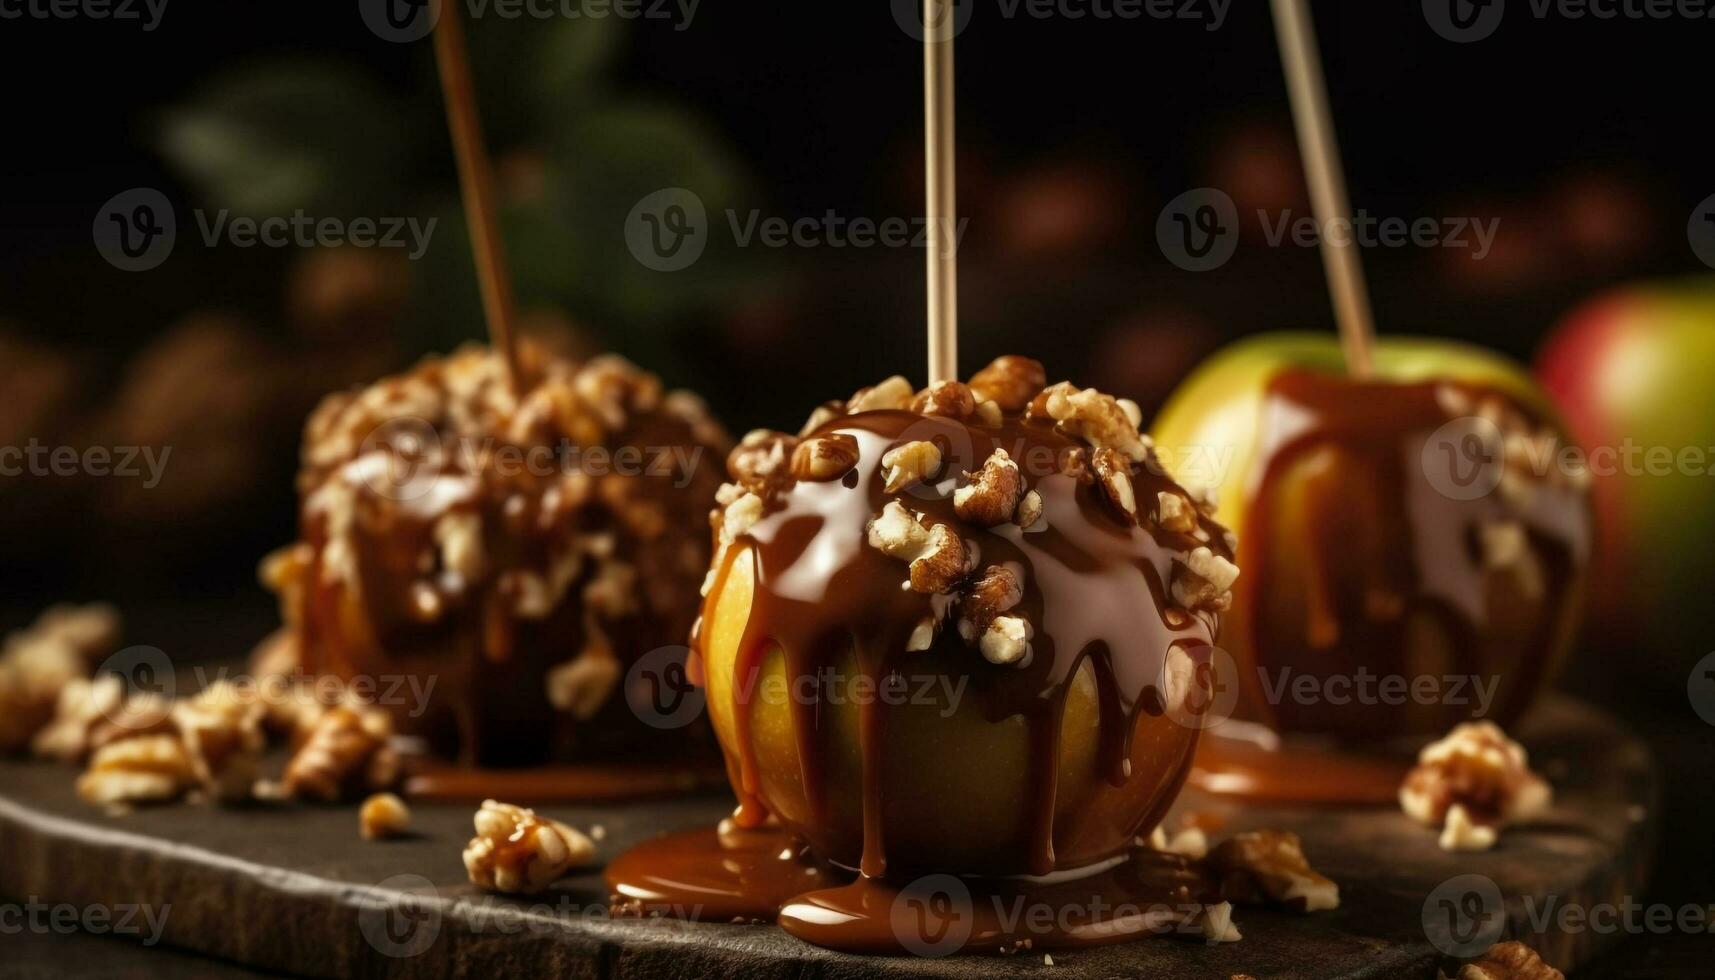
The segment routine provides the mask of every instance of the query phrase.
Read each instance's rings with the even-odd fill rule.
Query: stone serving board
[[[600,869],[568,878],[545,896],[519,901],[480,894],[467,883],[459,854],[471,833],[469,805],[417,804],[413,837],[379,844],[359,839],[355,808],[258,804],[232,810],[187,804],[110,816],[75,799],[71,770],[43,763],[0,762],[0,896],[85,906],[151,905],[165,920],[163,942],[262,969],[314,976],[635,978],[1012,977],[1317,978],[1432,978],[1455,961],[1444,953],[1450,930],[1470,926],[1459,910],[1484,906],[1440,903],[1483,883],[1461,875],[1486,877],[1504,906],[1506,936],[1527,942],[1564,970],[1588,960],[1610,936],[1538,926],[1546,902],[1586,907],[1642,894],[1658,827],[1656,774],[1645,747],[1596,709],[1562,699],[1544,706],[1520,732],[1536,766],[1556,785],[1555,807],[1542,822],[1506,832],[1493,852],[1455,855],[1439,851],[1433,831],[1412,824],[1395,809],[1249,807],[1187,791],[1179,808],[1225,820],[1213,837],[1257,826],[1297,831],[1314,866],[1341,884],[1342,908],[1309,916],[1245,907],[1234,913],[1245,940],[1217,947],[1168,937],[1053,955],[1050,968],[1039,951],[996,957],[866,958],[834,953],[800,942],[773,926],[607,918]],[[706,826],[730,810],[730,798],[703,795],[679,799],[543,810],[580,827],[602,826],[604,856],[660,832]]]

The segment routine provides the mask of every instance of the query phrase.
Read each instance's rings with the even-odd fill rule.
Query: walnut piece
[[[609,646],[604,643],[587,646],[580,655],[552,669],[546,677],[547,697],[552,706],[581,720],[591,719],[608,700],[622,675],[622,667]]]
[[[463,860],[472,884],[486,891],[508,894],[526,895],[539,893],[573,869],[590,863],[594,856],[594,844],[585,834],[567,825],[535,814],[530,810],[487,799],[473,817],[476,834],[463,851]]]
[[[1016,571],[1009,565],[995,565],[988,568],[961,596],[958,627],[961,635],[968,641],[976,640],[987,632],[996,618],[1014,608],[1022,598],[1023,586]]]
[[[1547,782],[1530,770],[1526,750],[1491,721],[1460,723],[1444,738],[1425,747],[1419,754],[1417,766],[1406,776],[1399,793],[1401,808],[1413,819],[1428,826],[1443,826],[1440,844],[1446,850],[1484,850],[1493,846],[1503,825],[1537,816],[1552,804],[1552,792]]]
[[[1224,611],[1231,606],[1232,598],[1231,589],[1239,574],[1239,568],[1233,563],[1204,545],[1192,550],[1181,564],[1176,564],[1171,589],[1174,600],[1187,610],[1199,610]]]
[[[847,402],[847,414],[886,410],[906,410],[910,408],[915,396],[915,390],[903,376],[895,375],[872,387],[860,389]]]
[[[1091,463],[1106,498],[1127,525],[1137,524],[1137,508],[1129,461],[1116,450],[1104,447],[1095,450],[1091,456]]]
[[[1029,652],[1033,630],[1027,620],[1017,616],[1003,615],[995,618],[981,635],[978,647],[986,660],[999,665],[1020,663]]]
[[[260,772],[261,758],[266,748],[266,736],[263,729],[265,709],[253,692],[246,692],[227,681],[220,681],[199,693],[196,697],[172,706],[172,720],[179,733],[198,784],[219,802],[234,802],[251,798]]]
[[[1495,944],[1475,962],[1465,965],[1457,976],[1457,980],[1566,980],[1563,973],[1544,962],[1534,950],[1516,940]]]
[[[1024,488],[1018,466],[1004,449],[996,448],[976,474],[965,474],[971,480],[967,485],[956,490],[953,496],[955,511],[960,518],[983,527],[996,527],[1010,522],[1014,519]]]
[[[1008,354],[996,359],[972,377],[968,386],[979,401],[991,401],[1005,411],[1022,412],[1047,384],[1045,371],[1041,363],[1029,358]]]
[[[1021,499],[1014,516],[1014,522],[1022,529],[1027,530],[1034,526],[1041,517],[1043,508],[1041,497],[1037,491],[1032,490],[1026,493]]]
[[[91,749],[90,736],[96,728],[119,712],[125,703],[125,682],[116,674],[93,679],[74,678],[61,689],[53,720],[35,736],[31,746],[34,755],[66,764],[79,764],[85,759]]]
[[[303,744],[288,763],[282,781],[283,790],[291,797],[332,803],[391,787],[399,777],[399,759],[389,744],[391,725],[386,715],[376,710],[341,705],[328,710],[316,719]]]
[[[92,755],[89,768],[76,782],[76,792],[85,801],[96,806],[114,806],[138,803],[159,803],[177,800],[196,783],[191,763],[183,743],[176,734],[152,734],[113,742],[96,750]]]
[[[1149,443],[1119,401],[1094,389],[1079,389],[1068,382],[1062,382],[1043,391],[1046,414],[1058,423],[1061,429],[1082,439],[1096,449],[1108,448],[1119,452],[1134,463],[1143,463],[1149,454]]]
[[[398,837],[408,832],[411,821],[411,812],[403,800],[393,793],[380,793],[369,796],[363,803],[359,812],[360,833],[363,839],[372,841]]]
[[[1197,512],[1193,504],[1184,495],[1166,491],[1162,491],[1157,493],[1157,508],[1156,521],[1159,527],[1165,530],[1178,533],[1189,533],[1195,529],[1197,524]]]
[[[895,447],[884,454],[880,462],[886,471],[884,491],[891,494],[899,492],[912,485],[932,479],[942,466],[942,454],[938,446],[929,441],[917,440]]]
[[[956,583],[968,571],[966,550],[957,535],[946,524],[938,524],[930,529],[926,549],[921,556],[911,561],[909,566],[910,586],[913,591],[925,594],[944,594],[950,591]]]
[[[80,606],[56,605],[44,611],[30,627],[8,635],[0,652],[0,753],[16,752],[29,746],[35,735],[55,717],[61,692],[71,680],[87,678],[96,661],[117,649],[120,626],[117,611],[103,603]]]
[[[823,404],[814,409],[802,427],[799,433],[800,438],[809,436],[826,424],[834,419],[846,414],[844,402],[830,401]]]
[[[958,419],[968,418],[976,412],[976,399],[969,386],[957,381],[941,381],[933,384],[916,395],[911,406],[912,410],[920,414]]]
[[[858,443],[853,436],[842,433],[804,439],[793,450],[790,467],[791,475],[797,480],[823,482],[838,479],[855,466],[859,459]]]
[[[1169,837],[1164,827],[1158,825],[1151,833],[1148,843],[1151,849],[1159,852],[1181,856],[1194,860],[1202,860],[1207,856],[1209,847],[1206,833],[1202,829],[1195,827],[1185,828]]]
[[[1338,908],[1339,904],[1338,885],[1311,868],[1303,852],[1301,842],[1296,834],[1281,831],[1261,830],[1236,835],[1217,846],[1207,856],[1208,867],[1221,879],[1222,894],[1240,902],[1267,901],[1302,913]]]
[[[759,429],[747,433],[727,457],[727,467],[730,477],[746,490],[767,496],[783,488],[790,481],[789,461],[799,441],[797,437],[771,430]]]

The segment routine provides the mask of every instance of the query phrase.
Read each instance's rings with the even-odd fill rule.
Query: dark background
[[[256,559],[293,535],[291,478],[299,424],[320,393],[371,378],[482,332],[428,43],[392,44],[370,33],[353,3],[241,4],[170,0],[158,29],[89,20],[0,20],[0,89],[9,94],[0,191],[0,424],[56,444],[173,444],[170,479],[154,494],[83,480],[10,480],[0,486],[0,615],[15,624],[57,598],[111,598],[165,646],[188,619],[237,622],[230,656],[266,630],[270,603],[253,581]],[[921,210],[920,49],[881,4],[809,5],[709,3],[684,31],[658,20],[594,25],[612,46],[588,76],[533,76],[503,52],[538,42],[551,27],[536,21],[474,23],[478,78],[514,244],[522,304],[585,349],[613,348],[705,395],[732,430],[797,424],[812,405],[893,373],[922,374],[922,252],[912,249],[718,249],[692,274],[647,273],[629,259],[619,221],[639,195],[628,154],[652,152],[651,141],[596,111],[603,103],[672,108],[665,144],[685,148],[643,182],[718,157],[723,165],[694,190],[716,205],[775,216],[907,217]],[[1044,359],[1052,376],[1084,379],[1154,407],[1194,363],[1232,337],[1271,329],[1332,327],[1316,250],[1265,245],[1252,216],[1257,207],[1308,214],[1267,5],[1236,0],[1217,32],[1191,21],[1003,17],[981,2],[958,44],[963,368],[1015,349]],[[1455,45],[1430,30],[1417,2],[1314,4],[1354,206],[1379,216],[1499,218],[1495,251],[1480,263],[1451,249],[1369,249],[1365,255],[1381,330],[1467,338],[1528,359],[1564,312],[1616,282],[1702,272],[1684,230],[1692,209],[1709,194],[1709,21],[1537,19],[1517,0],[1493,38]],[[423,263],[347,255],[324,268],[302,250],[201,246],[187,209],[228,203],[167,140],[173,121],[245,90],[254,73],[284,65],[350,86],[349,110],[282,121],[279,107],[218,117],[241,139],[252,126],[291,147],[348,129],[309,207],[324,215],[446,215]],[[1571,683],[1623,712],[1652,737],[1675,778],[1661,900],[1709,899],[1707,732],[1687,711],[1680,677],[1622,678],[1623,652],[1585,649]],[[1181,272],[1157,248],[1155,218],[1174,195],[1204,185],[1230,192],[1247,226],[1235,259],[1212,273]],[[143,274],[115,270],[93,248],[91,223],[105,200],[140,185],[164,190],[180,213],[179,245],[165,265]],[[576,227],[570,245],[529,238],[531,218]],[[560,213],[542,185],[575,187],[580,203]],[[593,119],[574,141],[561,139],[562,121]]]

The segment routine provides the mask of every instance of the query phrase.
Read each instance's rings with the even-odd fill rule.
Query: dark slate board
[[[357,835],[355,809],[260,805],[235,810],[183,805],[109,817],[76,801],[69,770],[44,764],[0,762],[0,894],[87,906],[137,902],[167,907],[166,943],[262,968],[316,976],[444,977],[452,975],[661,978],[708,977],[1037,976],[1045,970],[1041,954],[932,960],[851,957],[809,946],[772,927],[606,918],[599,870],[568,879],[546,896],[523,902],[479,894],[466,882],[459,854],[470,833],[471,806],[415,806],[417,836],[387,843],[365,843]],[[1612,720],[1593,709],[1561,700],[1544,708],[1522,732],[1536,765],[1556,783],[1556,806],[1544,823],[1508,832],[1492,853],[1451,855],[1437,849],[1434,833],[1410,823],[1396,810],[1245,809],[1188,793],[1181,807],[1227,815],[1229,831],[1266,825],[1300,832],[1314,865],[1340,883],[1344,905],[1337,911],[1307,916],[1257,909],[1236,911],[1244,941],[1217,947],[1163,938],[1053,955],[1055,977],[1314,978],[1431,978],[1450,960],[1430,942],[1424,922],[1425,898],[1445,880],[1464,874],[1486,875],[1504,894],[1509,935],[1528,942],[1565,969],[1587,960],[1611,936],[1533,930],[1525,898],[1583,904],[1641,895],[1654,845],[1656,778],[1646,749]],[[659,832],[705,825],[727,812],[731,801],[716,796],[601,807],[552,807],[551,814],[580,826],[603,825],[606,855]]]

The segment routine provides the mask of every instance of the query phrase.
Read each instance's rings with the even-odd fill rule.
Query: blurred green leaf
[[[410,138],[400,105],[361,73],[342,66],[307,62],[278,62],[251,67],[220,77],[165,113],[160,126],[160,148],[169,161],[199,186],[206,204],[255,217],[289,215],[296,209],[327,215],[378,215],[401,206],[400,178],[410,154]]]

